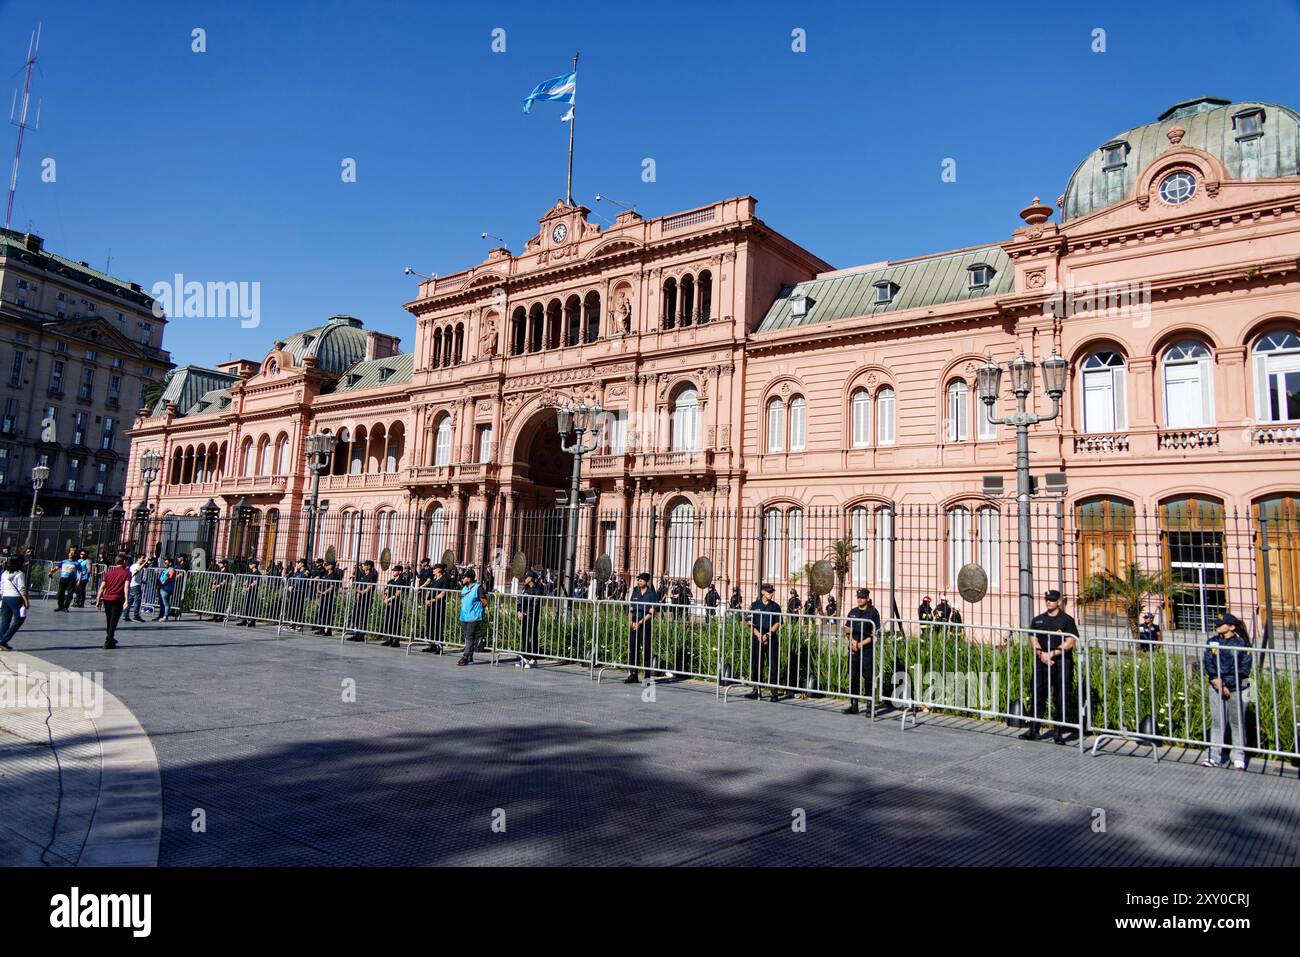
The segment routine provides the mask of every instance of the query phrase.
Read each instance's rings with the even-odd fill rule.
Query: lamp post
[[[315,544],[317,519],[319,512],[323,511],[319,503],[319,484],[321,475],[328,472],[335,446],[335,436],[331,433],[322,431],[306,436],[306,458],[307,464],[312,473],[312,483],[310,497],[307,505],[308,523],[305,546],[305,558],[310,563],[313,557]]]
[[[247,549],[249,528],[255,508],[247,502],[247,498],[241,496],[233,509],[239,532],[239,546],[236,552],[236,557],[240,563],[240,571],[244,567],[243,563],[246,557],[244,553]]]
[[[38,514],[38,496],[40,490],[48,479],[50,474],[50,468],[44,465],[38,465],[32,468],[31,477],[33,492],[27,539],[25,544],[28,548],[34,544],[35,530]]]
[[[151,509],[148,503],[150,486],[156,479],[159,473],[163,457],[156,449],[142,453],[140,460],[140,473],[144,488],[141,502],[133,510],[134,519],[137,525],[137,554],[145,555],[148,522]]]
[[[204,527],[204,534],[205,546],[209,563],[215,562],[215,555],[218,541],[217,528],[221,508],[216,504],[214,499],[210,498],[199,510]]]
[[[1011,390],[1017,401],[1017,412],[1007,417],[994,417],[993,410],[1000,394],[1002,369],[990,359],[977,371],[977,394],[986,407],[986,416],[991,424],[1016,427],[1016,455],[1018,527],[1019,601],[1020,628],[1027,629],[1033,617],[1033,585],[1030,506],[1031,498],[1031,482],[1029,471],[1028,431],[1030,426],[1055,419],[1059,415],[1061,398],[1064,392],[1068,363],[1057,354],[1054,347],[1051,356],[1042,363],[1042,375],[1045,392],[1052,402],[1052,411],[1049,416],[1026,411],[1027,399],[1032,391],[1035,363],[1021,352],[1007,367],[1011,377]]]
[[[574,456],[570,489],[566,507],[569,511],[566,532],[565,563],[562,584],[564,593],[571,596],[576,560],[580,473],[582,457],[597,449],[604,410],[597,402],[591,405],[580,403],[574,406],[557,408],[557,427],[563,451]],[[590,445],[584,443],[583,436],[588,430],[593,434]]]

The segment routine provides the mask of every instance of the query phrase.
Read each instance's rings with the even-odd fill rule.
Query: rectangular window
[[[774,399],[769,402],[768,409],[767,429],[768,433],[767,448],[769,452],[780,452],[784,450],[785,412],[783,403],[778,399]]]
[[[51,374],[49,384],[49,391],[58,394],[62,394],[65,363],[63,361],[55,360],[52,365]]]
[[[120,357],[116,357],[112,359],[112,368],[119,369],[123,368],[123,361]]]
[[[1000,539],[999,514],[996,509],[986,507],[979,510],[979,562],[988,577],[989,586],[995,588],[1000,586]]]
[[[948,414],[949,422],[948,437],[950,442],[961,442],[967,440],[969,415],[968,400],[969,395],[968,390],[964,383],[959,382],[950,387],[948,393]]]
[[[97,361],[97,351],[93,350],[85,350],[84,357],[85,361]]]
[[[61,341],[56,344],[56,352],[61,353],[67,353],[67,343]]]
[[[956,587],[958,574],[963,566],[969,563],[970,549],[970,513],[966,508],[957,507],[949,510],[949,563],[948,574],[951,587]]]
[[[115,432],[115,420],[110,417],[106,417],[104,421],[104,426],[101,447],[104,450],[112,450]]]
[[[73,445],[84,445],[86,436],[87,413],[78,412],[74,414],[74,422]]]
[[[18,386],[22,384],[22,375],[25,362],[25,352],[21,350],[15,350],[9,381],[10,386]]]
[[[77,491],[80,474],[81,460],[76,458],[70,458],[68,466],[68,475],[66,483],[66,490],[72,492]]]
[[[485,425],[479,427],[478,458],[478,462],[483,463],[488,463],[491,458],[492,434],[492,429],[491,425]]]
[[[10,434],[14,432],[16,425],[17,403],[16,399],[11,398],[6,400],[4,415],[2,420],[0,420],[0,432]]]
[[[628,413],[625,409],[609,413],[606,423],[606,430],[609,454],[624,454],[626,450],[626,445]]]
[[[90,368],[83,369],[82,382],[78,395],[79,399],[88,401],[92,398],[94,385],[94,369]]]
[[[981,402],[977,402],[975,412],[977,423],[977,439],[982,440],[997,440],[997,425],[989,421],[990,410]],[[993,410],[995,415],[997,410]]]
[[[796,397],[790,403],[790,451],[803,451],[805,447],[805,424],[806,406],[803,397]]]
[[[108,476],[108,466],[104,463],[100,463],[97,467],[97,480],[95,486],[95,494],[102,495],[105,493],[106,484]]]
[[[875,511],[876,525],[876,580],[879,585],[888,585],[892,579],[893,561],[893,512],[888,508],[881,507]]]
[[[108,395],[108,400],[112,403],[118,403],[121,389],[121,375],[112,375],[110,381],[110,385]]]

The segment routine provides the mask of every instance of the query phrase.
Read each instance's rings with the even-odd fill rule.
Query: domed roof
[[[352,316],[338,315],[330,318],[326,324],[296,333],[286,338],[280,348],[293,354],[297,364],[301,365],[305,356],[315,356],[316,368],[330,373],[341,373],[364,358],[366,351],[366,336],[362,320]]]
[[[1161,114],[1157,121],[1119,133],[1086,156],[1072,174],[1064,194],[1061,221],[1073,220],[1132,197],[1137,179],[1144,168],[1162,153],[1188,146],[1211,154],[1223,162],[1231,178],[1248,179],[1300,176],[1300,116],[1288,106],[1252,101],[1236,102],[1210,97],[1201,97],[1176,104]],[[1262,110],[1259,126],[1237,120]],[[1177,146],[1166,135],[1176,127],[1185,131]]]

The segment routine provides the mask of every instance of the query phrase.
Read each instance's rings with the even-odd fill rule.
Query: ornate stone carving
[[[1046,271],[1041,270],[1032,270],[1027,272],[1025,278],[1026,287],[1030,289],[1038,289],[1044,287],[1046,283]]]
[[[495,356],[497,349],[497,327],[495,319],[489,316],[481,333],[479,342],[480,356]]]
[[[1186,129],[1176,126],[1168,131],[1166,135],[1172,145],[1178,145],[1186,133]]]

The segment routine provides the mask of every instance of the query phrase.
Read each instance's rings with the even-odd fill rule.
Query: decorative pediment
[[[594,248],[585,258],[589,260],[601,257],[632,251],[643,248],[643,243],[627,238],[613,238]]]
[[[114,349],[138,356],[142,354],[136,343],[120,333],[106,320],[101,317],[89,317],[80,319],[51,321],[43,324],[46,329],[95,347]]]

